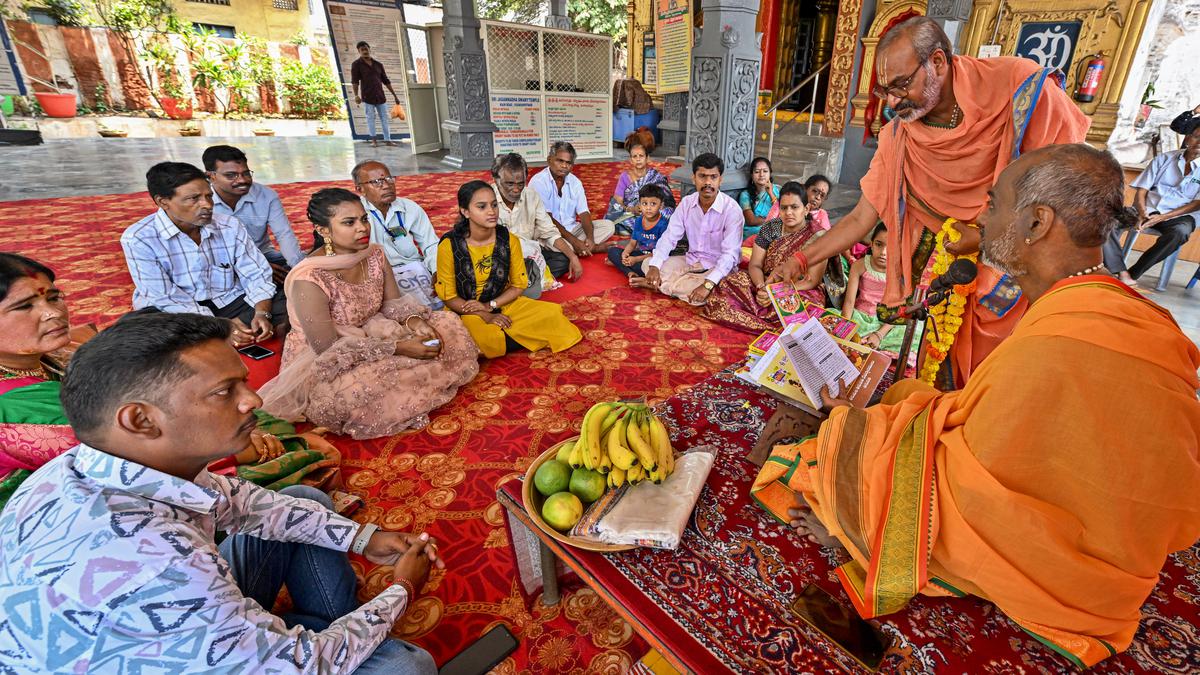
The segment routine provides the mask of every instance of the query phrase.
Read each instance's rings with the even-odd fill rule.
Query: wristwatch
[[[256,310],[254,315],[264,318],[269,319],[273,317],[271,312]]]
[[[491,313],[500,313],[501,309],[499,305],[494,300],[488,302],[490,309]]]
[[[715,288],[715,284],[710,280],[706,280],[704,283],[704,288],[709,291],[711,291]]]

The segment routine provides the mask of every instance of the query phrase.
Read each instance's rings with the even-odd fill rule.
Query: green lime
[[[542,464],[535,473],[534,484],[537,490],[544,496],[548,497],[556,493],[562,492],[568,489],[572,470],[568,464],[555,460],[551,460]]]
[[[565,464],[569,464],[569,457],[574,448],[576,441],[574,440],[570,440],[563,443],[562,444],[556,454],[556,460]]]
[[[598,472],[584,468],[573,470],[570,479],[569,490],[584,502],[594,502],[602,496],[607,486],[607,481],[604,475]]]
[[[564,491],[549,496],[543,505],[542,512],[543,519],[552,527],[560,531],[568,531],[579,521],[583,514],[583,506],[578,497],[573,494]]]

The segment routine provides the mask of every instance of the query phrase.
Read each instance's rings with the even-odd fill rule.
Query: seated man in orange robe
[[[880,405],[858,410],[837,401],[816,437],[791,448],[800,467],[792,476],[774,470],[788,450],[778,447],[753,487],[755,499],[797,528],[818,520],[853,556],[838,574],[861,615],[868,618],[898,611],[915,595],[971,594],[994,602],[1009,618],[1078,665],[1091,665],[1130,646],[1140,618],[1139,609],[1156,584],[1167,554],[1192,546],[1200,535],[1200,404],[1196,397],[1200,351],[1180,330],[1168,312],[1130,290],[1103,271],[1101,246],[1111,229],[1131,216],[1122,206],[1123,171],[1110,154],[1080,144],[1051,146],[1024,155],[1003,171],[980,218],[984,260],[1015,277],[1031,305],[1011,336],[986,358],[962,390],[945,394],[910,379],[893,386]],[[801,508],[787,511],[793,490],[802,495]]]

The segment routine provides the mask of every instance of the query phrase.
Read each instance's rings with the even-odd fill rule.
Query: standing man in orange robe
[[[853,211],[784,266],[779,277],[792,281],[861,240],[882,219],[888,230],[888,256],[886,292],[880,310],[882,318],[895,313],[890,309],[904,304],[921,283],[928,264],[935,254],[935,235],[949,217],[963,237],[946,249],[959,256],[978,252],[980,236],[973,223],[985,207],[987,193],[1005,167],[1019,155],[1048,145],[1083,142],[1090,122],[1058,84],[1055,73],[1025,58],[1004,57],[983,60],[954,54],[947,36],[934,20],[916,16],[894,27],[879,42],[875,64],[880,79],[874,90],[898,115],[880,131],[877,151],[861,184],[863,196]],[[957,387],[962,387],[972,370],[1010,333],[1028,306],[1012,278],[986,265],[980,265],[975,291],[968,296],[962,323],[948,357]]]

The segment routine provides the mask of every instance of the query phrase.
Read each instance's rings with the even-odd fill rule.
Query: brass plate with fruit
[[[546,499],[534,486],[535,474],[542,465],[555,458],[560,447],[565,443],[577,441],[578,436],[561,442],[544,451],[528,468],[522,487],[522,499],[524,507],[530,518],[538,528],[559,542],[586,550],[598,552],[614,552],[635,549],[633,545],[615,545],[583,540],[556,530],[545,521],[542,515],[542,508]]]
[[[628,550],[634,546],[594,543],[565,534],[575,527],[588,507],[601,498],[607,490],[648,481],[659,484],[674,472],[675,456],[666,427],[648,406],[641,402],[615,401],[597,403],[584,415],[580,436],[560,442],[540,455],[528,469],[522,492],[525,508],[538,527],[559,541],[584,549],[596,551]]]

